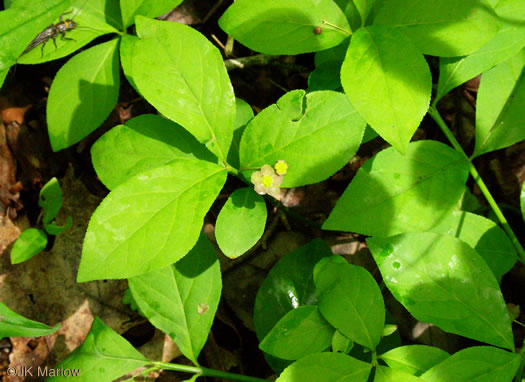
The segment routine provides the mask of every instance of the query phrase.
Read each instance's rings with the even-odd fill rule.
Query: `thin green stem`
[[[327,21],[323,20],[322,19],[322,23],[325,25],[332,27],[332,28],[350,36],[352,33],[352,32],[338,26]]]
[[[245,376],[238,374],[200,367],[188,366],[184,365],[161,362],[154,362],[151,364],[160,369],[170,370],[175,371],[183,372],[193,374],[197,374],[201,376],[207,376],[212,377],[229,379],[238,381],[253,382],[268,382],[267,380],[255,377]]]
[[[513,231],[499,207],[473,164],[466,154],[463,149],[450,130],[435,106],[431,106],[428,113],[435,121],[457,151],[463,154],[468,163],[470,173],[475,181],[500,222],[502,227],[505,231],[511,240],[519,255],[521,261],[525,264],[525,251]]]

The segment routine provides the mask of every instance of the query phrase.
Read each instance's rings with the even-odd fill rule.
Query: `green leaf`
[[[108,189],[112,190],[130,178],[144,171],[158,167],[176,160],[205,160],[216,163],[216,157],[211,153],[181,126],[158,115],[145,114],[134,118],[121,125],[114,127],[100,138],[92,147],[91,152],[92,160],[95,171],[102,182]]]
[[[138,90],[133,78],[133,70],[132,61],[135,54],[134,50],[136,43],[140,40],[138,37],[131,35],[127,34],[121,37],[120,50],[120,57],[122,68],[128,82],[132,85],[134,89],[138,92]]]
[[[511,382],[517,371],[520,364],[520,355],[516,353],[510,353],[497,348],[484,346],[476,346],[467,348],[456,353],[431,369],[421,376],[422,381],[446,381],[465,382],[469,381],[490,382],[496,381],[501,382]]]
[[[57,179],[54,177],[44,185],[39,194],[39,205],[44,211],[44,215],[43,220],[44,224],[51,222],[57,215],[62,205],[62,192],[60,186]]]
[[[358,10],[355,5],[353,0],[333,0],[338,5],[345,15],[350,25],[352,31],[354,31],[361,27],[362,25],[361,15],[360,15]]]
[[[392,27],[407,34],[424,54],[443,57],[467,55],[479,49],[497,33],[500,25],[493,9],[482,0],[464,0],[460,1],[454,0],[422,0],[418,1],[408,0],[391,0],[383,2],[373,22],[374,25],[384,25]]]
[[[105,325],[98,317],[95,317],[93,324],[83,344],[74,350],[67,359],[60,363],[56,368],[59,369],[79,369],[83,382],[96,382],[113,380],[139,367],[146,365],[150,362],[126,340],[110,328]],[[71,377],[61,376],[59,377],[49,378],[46,380],[52,382],[67,381],[71,381]]]
[[[378,358],[386,362],[388,366],[394,369],[401,370],[413,375],[419,376],[431,368],[443,361],[450,356],[448,353],[441,349],[433,346],[421,345],[409,345],[395,348],[379,356]]]
[[[237,190],[232,193],[218,215],[216,223],[215,232],[217,243],[222,252],[228,257],[233,259],[242,255],[252,247],[254,246],[264,233],[267,217],[267,213],[266,204],[263,197],[259,195],[251,188],[242,188]]]
[[[280,0],[266,0],[262,1],[242,0],[236,0],[227,10],[219,20],[219,26],[228,34],[232,36],[242,44],[255,51],[273,55],[292,55],[323,50],[336,46],[351,34],[350,27],[345,16],[339,7],[331,0],[288,0],[284,2]],[[313,32],[316,27],[321,27],[321,34]]]
[[[332,344],[331,342],[333,352],[341,352],[347,354],[351,351],[354,345],[354,342],[346,337],[338,330],[336,330],[332,338]]]
[[[331,90],[338,90],[341,86],[340,73],[342,62],[331,61],[321,64],[320,66],[316,67],[314,71],[311,72],[308,78],[308,91]]]
[[[398,233],[429,230],[438,223],[455,208],[457,202],[463,194],[466,180],[468,176],[468,164],[464,156],[446,145],[435,141],[418,141],[409,144],[405,157],[392,148],[381,151],[363,165],[341,197],[323,225],[323,229],[353,232],[369,235],[390,236]]]
[[[166,267],[184,256],[197,242],[205,215],[224,184],[227,175],[225,169],[206,161],[184,161],[166,165],[138,174],[119,186],[107,196],[92,215],[86,234],[78,275],[79,282],[101,279],[130,277]]]
[[[495,276],[499,282],[502,276],[510,270],[514,265],[517,259],[517,254],[515,248],[510,240],[503,230],[492,221],[481,216],[466,212],[460,211],[455,211],[442,219],[439,224],[431,229],[432,232],[450,235],[459,239],[465,242],[473,248],[485,261]]]
[[[172,22],[152,20],[137,16],[137,31],[141,40],[136,42],[133,51],[134,55],[131,60],[133,78],[140,93],[165,116],[181,125],[196,137],[199,142],[204,143],[221,161],[225,161],[232,139],[236,108],[233,90],[220,53],[203,35],[188,26]]]
[[[36,47],[19,58],[17,63],[26,64],[36,64],[58,59],[67,56],[83,47],[96,38],[102,35],[118,32],[117,28],[121,25],[118,4],[113,0],[74,0],[70,8],[63,12],[63,20],[72,19],[77,25],[76,29],[66,32],[66,38],[74,40],[63,40],[60,36],[55,39],[57,49],[52,41],[48,41],[42,53],[42,44]],[[52,22],[56,24],[61,21],[57,15],[55,18],[50,20],[46,26],[36,33],[34,37]]]
[[[409,374],[402,370],[397,369],[393,369],[381,365],[377,365],[375,370],[376,370],[374,378],[374,382],[397,382],[401,381],[406,382],[415,382],[420,381],[420,379],[410,374]]]
[[[10,7],[11,7],[11,6],[14,1],[15,0],[4,0],[4,8],[7,9]]]
[[[133,24],[136,16],[138,15],[152,18],[156,18],[177,7],[183,0],[123,0],[120,2],[122,11],[122,17],[126,28]]]
[[[353,1],[361,16],[362,21],[362,25],[365,25],[366,22],[369,14],[376,2],[376,0],[353,0]]]
[[[525,3],[521,0],[500,0],[496,9],[497,14],[503,21],[508,20],[513,20],[505,24],[492,39],[477,51],[468,56],[460,57],[448,57],[440,59],[440,70],[436,102],[451,90],[494,66],[515,56],[525,45],[525,29],[523,25],[516,24],[516,19],[520,19],[522,23],[525,22]]]
[[[89,134],[102,124],[114,107],[118,99],[119,85],[119,65],[117,48],[119,40],[115,39],[95,46],[77,55],[67,62],[58,72],[50,89],[47,105],[47,122],[51,145],[55,152],[68,147],[78,142]]]
[[[371,369],[371,365],[348,356],[342,353],[323,353],[311,354],[297,361],[285,369],[285,370],[275,382],[321,382],[337,382],[341,381],[348,382],[367,382]]]
[[[228,154],[228,161],[235,169],[240,167],[239,153],[240,147],[240,142],[245,129],[248,123],[254,116],[253,110],[250,105],[243,100],[236,97],[236,115],[234,125],[233,138],[229,153]]]
[[[349,264],[341,260],[338,255],[319,261],[314,272],[314,279],[319,300],[318,306],[321,313],[329,323],[351,340],[374,351],[382,336],[385,320],[385,308],[380,289],[372,276],[362,267]]]
[[[22,233],[15,242],[11,251],[11,264],[17,264],[26,261],[46,249],[48,241],[46,233],[40,229],[30,228],[23,231]]]
[[[255,302],[254,313],[254,324],[257,337],[261,342],[280,319],[290,311],[301,306],[318,304],[313,279],[313,270],[316,263],[321,259],[332,255],[331,251],[323,240],[315,239],[282,258],[270,271],[258,291]],[[269,358],[272,366],[283,366],[283,362],[273,361]]]
[[[525,139],[525,130],[523,126],[525,119],[523,112],[525,105],[525,49],[514,57],[485,72],[482,78],[478,92],[476,114],[476,143],[473,157],[495,150],[506,147]]]
[[[34,38],[70,7],[72,0],[29,0],[20,3],[18,6],[0,12],[0,73],[6,71],[16,63],[17,59]]]
[[[214,248],[206,237],[202,233],[194,248],[183,258],[174,265],[129,279],[129,285],[134,299],[143,315],[156,327],[169,335],[175,342],[182,353],[196,365],[198,356],[207,339],[219,302],[222,286],[220,268]]]
[[[380,270],[386,284],[396,299],[419,321],[435,324],[445,331],[509,349],[514,348],[510,317],[496,279],[482,258],[468,245],[459,239],[446,235],[440,235],[429,232],[403,234],[387,238],[376,237],[367,239],[367,243]]]
[[[406,153],[406,147],[428,109],[432,87],[430,70],[423,56],[409,39],[401,33],[393,29],[373,26],[359,29],[353,36],[341,70],[341,80],[345,92],[356,109],[378,134],[402,153]]]
[[[290,167],[284,179],[282,187],[295,187],[319,182],[331,176],[351,159],[359,147],[366,124],[343,94],[329,91],[314,92],[306,94],[304,90],[296,90],[286,94],[274,104],[260,112],[247,126],[242,138],[240,148],[241,168],[259,168],[266,164],[272,166],[279,160],[284,160]],[[248,178],[253,170],[245,170],[244,175]]]
[[[0,71],[0,88],[1,88],[8,73],[9,73],[9,69],[7,69],[3,71]]]
[[[53,327],[48,326],[39,322],[30,320],[12,311],[4,304],[0,302],[0,338],[13,337],[36,337],[49,335],[56,332],[60,327],[60,323]]]
[[[64,226],[60,226],[54,223],[50,223],[44,224],[44,228],[47,233],[51,235],[57,235],[61,233],[70,228],[71,228],[73,222],[71,216],[67,216],[66,222]]]
[[[309,354],[321,352],[325,350],[330,346],[335,330],[321,315],[317,306],[301,306],[288,312],[273,328],[259,345],[260,349],[267,353],[282,359],[291,360],[297,360]]]

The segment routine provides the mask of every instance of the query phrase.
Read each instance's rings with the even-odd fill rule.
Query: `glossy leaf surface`
[[[26,261],[42,251],[46,248],[48,241],[46,233],[40,229],[34,228],[30,228],[25,230],[24,230],[15,242],[11,251],[11,264],[17,264]]]
[[[196,365],[197,358],[208,336],[217,308],[221,293],[222,284],[219,264],[213,247],[205,235],[201,235],[195,246],[186,256],[174,265],[129,279],[129,285],[134,299],[143,315],[156,327],[169,335],[175,342],[182,353]]]
[[[520,363],[520,358],[518,354],[514,353],[510,353],[494,347],[479,346],[477,347],[471,347],[460,351],[451,356],[425,373],[420,377],[424,381],[438,381],[453,380],[457,382],[477,381],[482,382],[490,382],[494,381],[503,382],[512,382]]]
[[[525,139],[525,130],[523,126],[525,122],[523,111],[525,107],[525,48],[514,57],[498,65],[484,74],[478,91],[476,115],[476,143],[474,157],[488,152],[506,147]]]
[[[118,98],[120,79],[119,73],[118,46],[118,40],[111,40],[88,49],[77,55],[70,60],[60,69],[55,78],[50,89],[47,105],[47,117],[48,129],[51,145],[54,151],[58,151],[78,142],[101,125],[113,109]]]
[[[53,327],[50,327],[42,323],[30,320],[14,312],[4,304],[0,302],[0,338],[13,337],[32,337],[45,336],[54,333],[60,328],[60,323]]]
[[[398,301],[402,303],[413,316],[420,321],[434,324],[446,331],[508,349],[514,348],[510,317],[496,279],[482,258],[469,246],[460,240],[449,236],[426,232],[404,234],[387,238],[376,237],[367,239],[367,243],[381,272],[387,286]]]
[[[233,259],[242,255],[257,243],[264,232],[267,218],[267,211],[266,204],[263,197],[259,195],[251,188],[241,188],[232,193],[218,215],[215,228],[215,236],[220,249],[226,256]]]
[[[272,166],[279,160],[283,160],[290,166],[284,179],[282,187],[295,187],[308,184],[316,183],[329,177],[346,164],[355,153],[360,145],[366,123],[353,108],[345,96],[339,93],[328,91],[313,92],[305,95],[305,90],[296,90],[286,94],[274,104],[260,112],[246,127],[240,144],[240,160],[241,168],[259,168],[266,164]],[[243,172],[248,179],[253,170],[247,170]]]
[[[217,159],[186,130],[177,124],[158,115],[145,114],[134,118],[121,125],[114,127],[100,138],[91,148],[91,154],[94,168],[98,176],[107,188],[111,190],[132,177],[144,171],[152,169],[176,160],[207,160],[214,163]]]
[[[139,91],[159,112],[187,129],[199,142],[203,143],[221,160],[225,161],[232,139],[236,108],[233,90],[220,53],[203,35],[188,26],[172,22],[152,20],[139,16],[136,20],[137,33],[141,39],[135,43],[131,60],[133,79]]]
[[[253,1],[249,0],[239,0],[232,4],[219,20],[219,25],[224,31],[249,48],[258,52],[274,55],[292,55],[323,50],[337,45],[345,39],[351,32],[345,16],[339,7],[332,0],[289,0],[285,2],[278,0]],[[314,28],[321,28],[321,33],[314,32]],[[324,21],[336,26],[336,28],[322,22]]]
[[[89,382],[98,382],[106,380],[114,380],[135,369],[144,365],[148,364],[148,360],[126,340],[110,328],[105,325],[99,318],[95,317],[92,327],[82,345],[78,347],[69,355],[67,359],[60,363],[56,368],[69,369],[80,369],[82,381]],[[46,379],[49,381],[55,382],[64,381],[71,381],[72,377],[62,376]]]
[[[463,0],[459,2],[455,0],[422,0],[418,1],[408,0],[391,0],[384,1],[373,22],[374,25],[385,25],[395,28],[409,36],[420,50],[425,54],[443,57],[468,55],[480,48],[496,34],[500,26],[494,11],[485,1],[475,0]]]
[[[321,260],[315,268],[314,279],[319,301],[318,305],[320,311],[327,321],[351,340],[368,348],[374,350],[382,337],[385,319],[385,309],[383,299],[379,288],[373,277],[362,267],[349,264],[337,255],[329,258]]]
[[[407,146],[412,136],[418,127],[429,106],[432,85],[430,71],[424,57],[407,37],[401,33],[391,28],[374,26],[359,29],[353,36],[341,69],[341,80],[343,87],[353,106],[378,134],[402,153],[406,152]]]
[[[371,368],[370,364],[340,353],[317,353],[305,357],[294,363],[284,370],[284,371],[279,377],[276,382],[317,382],[321,381],[326,382],[336,382],[340,381],[351,382],[366,382],[368,378]]]
[[[409,144],[406,155],[402,155],[393,148],[389,148],[380,152],[366,162],[359,170],[323,225],[323,229],[353,232],[369,235],[390,236],[398,233],[429,230],[453,210],[464,191],[464,186],[468,176],[468,168],[466,160],[460,153],[441,143],[434,141],[420,141]]]
[[[440,363],[450,356],[447,352],[435,346],[419,345],[408,345],[395,348],[379,356],[379,358],[386,362],[392,369],[399,369],[413,375],[419,376],[431,368]]]
[[[267,353],[282,359],[293,360],[299,359],[309,354],[321,352],[325,350],[330,346],[335,330],[323,317],[316,306],[302,306],[288,312],[272,329],[260,344],[259,348]]]
[[[205,215],[221,189],[226,179],[225,169],[211,163],[202,161],[185,161],[166,165],[138,174],[112,191],[98,207],[92,216],[86,233],[78,276],[78,282],[109,278],[126,278],[163,268],[183,257],[195,244],[199,236]]]

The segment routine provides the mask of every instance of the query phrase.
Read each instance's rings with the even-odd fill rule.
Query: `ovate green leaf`
[[[226,179],[226,172],[224,168],[205,161],[183,161],[166,165],[138,174],[119,186],[106,197],[91,217],[84,242],[78,277],[79,282],[101,279],[130,277],[166,267],[184,256],[196,243],[205,215],[221,189]]]
[[[377,365],[375,370],[376,370],[374,378],[374,382],[401,382],[399,381],[408,382],[415,382],[420,381],[420,379],[402,370],[398,369],[394,369],[380,365]]]
[[[62,192],[60,186],[57,179],[54,177],[44,185],[39,194],[39,205],[44,211],[44,215],[43,220],[44,224],[51,222],[57,215],[62,205]]]
[[[441,349],[434,346],[420,345],[409,345],[395,348],[379,356],[378,358],[384,361],[393,369],[399,369],[413,375],[419,376],[428,370],[441,362],[450,356],[448,353]]]
[[[515,248],[510,240],[503,230],[490,220],[481,216],[462,211],[454,211],[439,222],[439,224],[431,229],[432,232],[446,234],[456,237],[470,245],[483,258],[494,274],[497,280],[501,280],[501,277],[511,269],[517,260],[517,254]]]
[[[321,259],[332,255],[331,251],[324,241],[318,239],[314,240],[287,255],[274,265],[259,289],[256,297],[254,311],[254,323],[257,337],[261,342],[280,319],[288,312],[301,306],[318,304],[313,277],[313,270],[316,263]],[[278,365],[282,366],[284,361],[279,364],[274,358],[271,362],[272,366]]]
[[[232,86],[228,77],[220,52],[201,34],[188,26],[173,22],[152,20],[139,16],[136,20],[138,36],[142,39],[134,44],[131,62],[133,79],[140,93],[165,116],[181,125],[196,137],[198,141],[205,144],[220,160],[225,161],[232,140],[235,115],[235,99]]]
[[[47,122],[51,145],[54,151],[58,151],[78,142],[102,124],[117,103],[120,79],[117,46],[119,41],[115,39],[95,46],[77,55],[70,60],[60,69],[55,78],[50,89],[47,105]]]
[[[352,38],[346,57],[341,70],[341,81],[346,94],[358,112],[380,136],[404,154],[408,144],[413,134],[418,127],[429,106],[432,85],[430,71],[424,57],[407,37],[396,30],[384,27],[366,27],[358,30]]]
[[[302,306],[288,312],[272,329],[260,344],[260,349],[271,355],[284,359],[291,360],[297,360],[309,354],[321,352],[325,350],[330,346],[335,330],[323,317],[319,312],[318,306]]]
[[[329,323],[351,340],[374,351],[382,336],[385,319],[385,309],[383,299],[379,287],[372,276],[364,268],[335,260],[341,260],[337,255],[323,260],[316,267],[314,279],[319,300],[318,306],[321,313]]]
[[[438,100],[454,88],[481,73],[500,63],[509,59],[519,52],[525,45],[525,2],[518,0],[500,0],[497,5],[496,10],[498,15],[504,23],[502,27],[495,36],[477,51],[467,56],[459,57],[448,57],[440,59],[440,70],[437,95],[435,100]]]
[[[42,251],[46,248],[48,241],[47,234],[43,231],[36,228],[29,228],[22,232],[22,233],[15,242],[11,251],[11,264],[17,264],[23,262],[29,259]]]
[[[121,125],[114,127],[100,138],[92,147],[91,152],[92,160],[95,171],[104,185],[111,190],[128,179],[144,171],[152,169],[176,160],[207,160],[212,162],[216,161],[216,157],[210,152],[189,133],[179,125],[158,115],[145,114],[134,118]]]
[[[105,34],[118,32],[116,28],[121,28],[120,13],[118,5],[114,0],[74,0],[71,5],[63,14],[63,20],[72,19],[77,25],[76,29],[66,32],[66,38],[74,40],[64,40],[60,37],[56,37],[56,49],[52,40],[48,41],[42,53],[42,45],[39,45],[30,51],[24,54],[18,59],[18,63],[27,64],[36,64],[53,60],[64,57],[76,51],[98,37]],[[49,24],[53,23],[57,24],[61,21],[58,16],[54,19],[50,20]]]
[[[34,38],[70,7],[72,0],[31,0],[25,2],[19,6],[0,12],[0,73],[5,72],[7,74],[8,69],[16,63],[17,59]]]
[[[337,45],[352,33],[345,16],[339,7],[331,0],[288,0],[284,2],[280,0],[266,0],[262,1],[242,0],[237,0],[228,9],[219,20],[219,25],[224,31],[249,48],[258,52],[275,55],[292,55],[323,50]],[[316,27],[321,27],[321,33],[313,32]]]
[[[525,139],[525,130],[523,126],[525,122],[523,111],[525,107],[525,48],[514,57],[498,65],[485,73],[482,78],[478,92],[476,114],[476,143],[474,157],[488,152],[506,147]]]
[[[126,28],[134,23],[135,16],[139,15],[154,18],[162,15],[178,6],[183,0],[122,0],[120,3],[122,11],[122,16],[124,24]]]
[[[460,351],[451,356],[425,373],[421,377],[422,380],[431,382],[438,381],[446,381],[465,382],[469,381],[490,382],[496,381],[501,382],[511,382],[517,371],[520,364],[520,356],[516,353],[511,353],[494,347],[478,346],[468,348]]]
[[[147,364],[149,361],[127,341],[106,325],[96,316],[92,326],[83,344],[74,350],[67,359],[60,363],[56,368],[69,369],[79,369],[81,378],[83,382],[96,382],[113,380],[137,368]],[[46,379],[53,382],[66,381],[71,381],[72,377],[62,376],[60,377],[50,378]]]
[[[267,211],[265,202],[262,196],[258,195],[252,188],[243,188],[235,191],[231,194],[218,216],[216,222],[215,233],[218,245],[221,250],[227,257],[236,258],[240,256],[256,244],[264,232],[267,216]]]
[[[514,349],[514,344],[510,318],[497,281],[484,260],[468,245],[462,241],[447,235],[440,235],[428,232],[404,234],[388,238],[375,237],[367,239],[367,243],[381,272],[387,286],[393,294],[417,320],[434,324],[448,332],[509,349]]]
[[[499,23],[493,9],[484,0],[441,0],[437,1],[431,0],[390,0],[384,2],[373,21],[373,25],[386,25],[397,29],[407,34],[420,50],[425,54],[444,57],[466,55],[479,49],[495,35],[499,28]]]
[[[194,248],[183,258],[174,265],[129,279],[129,284],[133,297],[143,315],[156,327],[169,335],[175,342],[182,353],[196,365],[197,358],[208,336],[220,298],[222,285],[220,269],[214,248],[206,237],[202,233]]]
[[[402,155],[392,148],[381,151],[363,165],[339,200],[324,224],[323,229],[357,232],[362,234],[386,236],[404,232],[425,231],[436,225],[455,208],[457,202],[463,194],[468,172],[467,161],[462,154],[443,144],[435,141],[417,141],[409,144],[406,155]]]
[[[345,96],[336,92],[322,91],[305,94],[304,90],[296,90],[286,94],[274,104],[260,112],[246,127],[240,144],[240,157],[241,169],[259,168],[266,164],[272,166],[279,160],[283,160],[290,166],[284,178],[283,187],[295,187],[319,182],[329,177],[346,164],[356,152],[361,141],[366,123],[353,108]],[[244,174],[248,177],[254,170],[245,170]]]
[[[367,382],[371,369],[371,365],[346,355],[338,353],[318,353],[309,355],[297,361],[285,369],[276,382],[321,382],[338,382],[342,381],[347,382]]]
[[[45,336],[54,333],[60,328],[60,323],[53,327],[48,326],[42,323],[30,320],[12,311],[4,304],[0,302],[0,338],[13,337],[32,337]]]

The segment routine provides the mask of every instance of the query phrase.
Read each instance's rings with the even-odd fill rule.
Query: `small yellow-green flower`
[[[288,164],[283,160],[278,160],[275,165],[274,167],[278,175],[285,175],[287,172],[288,168]]]
[[[280,186],[283,179],[283,175],[277,175],[272,167],[268,165],[263,165],[260,171],[253,172],[251,177],[251,181],[254,185],[254,188],[257,193],[261,195],[267,194],[272,196],[277,199],[279,198],[280,194]]]

